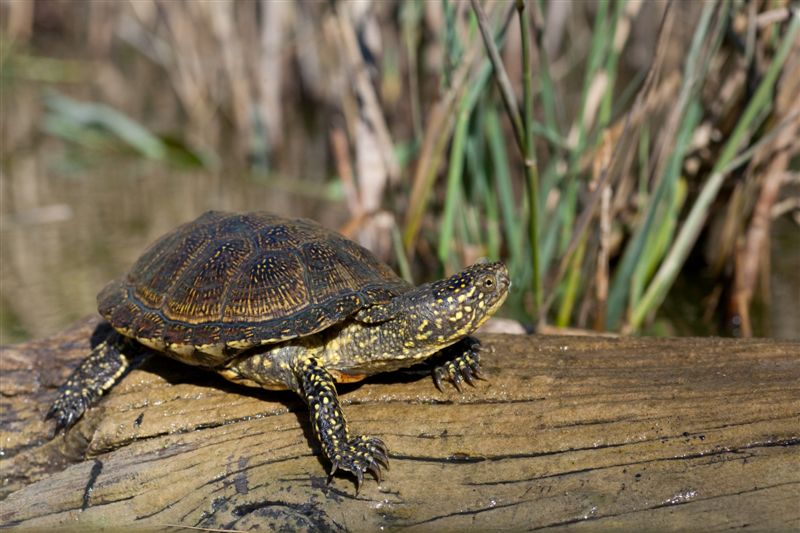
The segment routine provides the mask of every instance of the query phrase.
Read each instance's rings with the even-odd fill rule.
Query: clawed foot
[[[360,489],[365,472],[371,472],[377,481],[381,482],[381,467],[388,469],[387,449],[384,443],[378,438],[361,435],[350,439],[340,452],[336,453],[332,460],[333,465],[330,473],[331,479],[337,470],[343,470],[353,473],[357,479],[357,493]]]
[[[92,402],[92,398],[83,393],[80,389],[74,388],[68,385],[59,390],[59,395],[53,403],[47,413],[45,419],[54,419],[56,423],[54,435],[56,435],[62,430],[68,429],[79,420]]]
[[[57,397],[46,415],[46,419],[54,418],[56,422],[55,436],[63,429],[68,429],[80,419],[88,408],[96,402],[102,395],[113,387],[131,367],[144,359],[147,355],[141,346],[117,333],[110,333],[107,338],[96,346],[89,355],[83,360],[59,389]]]
[[[442,379],[450,380],[461,393],[462,389],[462,384],[465,380],[470,386],[475,386],[475,379],[485,379],[481,371],[479,352],[483,349],[477,339],[471,338],[467,338],[448,349],[451,350],[460,350],[461,354],[434,369],[433,375],[436,387],[443,392]]]

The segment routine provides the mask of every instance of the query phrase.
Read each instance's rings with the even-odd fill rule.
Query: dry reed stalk
[[[242,42],[237,26],[235,15],[236,4],[231,2],[199,2],[198,6],[202,18],[208,19],[219,48],[219,56],[218,60],[222,70],[221,77],[227,86],[228,95],[233,123],[237,130],[243,132],[248,131],[250,123],[250,112],[253,107],[253,99],[250,93],[249,79],[243,61],[246,44]],[[212,80],[206,78],[205,83],[214,84]]]
[[[359,194],[350,158],[350,148],[347,135],[341,127],[337,126],[333,126],[330,131],[330,138],[332,153],[339,177],[342,183],[344,191],[345,199],[352,217],[360,220],[364,214],[364,209]]]
[[[665,77],[656,85],[656,75],[652,77],[653,84],[647,92],[643,94],[641,105],[635,104],[631,110],[631,129],[629,135],[638,138],[638,134],[643,123],[650,120],[661,112],[674,101],[675,96],[679,91],[682,77],[679,71],[674,70],[667,73]],[[631,194],[635,187],[635,180],[633,174],[628,172],[629,165],[625,165],[615,188],[611,206],[612,218],[617,217],[629,208],[632,198]],[[621,117],[608,128],[613,134],[610,138],[614,140],[620,139],[625,125],[625,117]],[[653,64],[660,63],[665,58],[665,54],[656,53]],[[592,162],[590,158],[581,161],[581,168],[586,168]],[[651,161],[651,168],[647,170],[647,175],[652,175],[653,170]],[[651,72],[656,72],[660,70],[659,66]]]
[[[400,169],[394,153],[394,144],[374,85],[369,75],[367,64],[358,43],[355,26],[367,23],[367,17],[372,16],[368,5],[359,10],[356,5],[342,4],[335,11],[338,47],[341,53],[349,87],[342,95],[343,108],[350,110],[345,113],[355,157],[354,171],[355,180],[352,184],[356,189],[358,204],[351,212],[351,219],[344,229],[357,235],[357,240],[383,258],[388,258],[391,247],[391,230],[394,222],[387,223],[380,211],[387,188],[399,178]]]
[[[789,19],[792,15],[792,8],[790,4],[784,7],[765,11],[757,15],[756,20],[758,28],[761,30],[775,23],[781,23]]]
[[[719,5],[713,8],[716,22],[705,35],[703,43],[700,47],[700,54],[696,62],[697,67],[695,71],[689,72],[684,72],[683,84],[676,103],[670,109],[663,127],[658,129],[650,174],[654,189],[658,186],[657,180],[664,176],[665,170],[676,143],[678,130],[685,115],[690,101],[701,88],[698,84],[702,84],[716,52],[716,47],[712,44],[717,42],[726,22],[721,15]]]
[[[377,151],[381,158],[386,178],[381,178],[379,190],[381,194],[389,182],[397,181],[400,172],[398,163],[394,154],[394,146],[375,88],[370,80],[364,58],[359,49],[358,41],[353,24],[354,13],[352,9],[348,9],[349,4],[341,4],[336,14],[339,25],[340,48],[346,61],[346,68],[353,85],[353,90],[357,96],[359,103],[359,116],[363,123],[363,128],[358,135],[374,137],[372,141],[373,146],[361,148],[357,142],[356,151],[369,149]],[[361,176],[358,180],[363,184]]]
[[[774,205],[771,211],[772,220],[789,214],[795,212],[794,220],[800,226],[800,195],[781,200]],[[792,184],[800,185],[800,173],[794,172],[787,172],[784,178],[784,185],[789,186]],[[800,146],[795,150],[800,151]]]
[[[444,149],[450,137],[455,121],[454,107],[467,85],[470,78],[483,60],[483,43],[475,38],[464,52],[461,63],[453,74],[451,84],[446,90],[431,106],[426,123],[420,153],[417,160],[404,225],[403,245],[407,254],[412,254],[417,235],[421,226],[422,217],[442,159]],[[504,25],[508,24],[515,8],[510,2],[505,5]],[[492,16],[499,4],[492,3],[488,8],[488,16]]]
[[[543,47],[548,55],[548,61],[552,62],[558,54],[565,34],[567,29],[567,24],[575,3],[571,2],[553,2],[548,6],[546,18],[539,27],[543,28],[544,32],[542,41],[544,46]]]
[[[162,10],[167,29],[165,36],[153,34],[151,29],[156,25],[156,21],[142,20],[142,31],[156,41],[163,38],[168,40],[160,59],[190,122],[189,131],[197,132],[196,142],[213,146],[218,142],[218,136],[214,133],[218,130],[212,127],[215,112],[211,104],[216,100],[213,96],[213,86],[208,83],[206,77],[210,71],[216,73],[215,65],[216,59],[212,51],[203,50],[205,38],[199,43],[196,38],[197,33],[203,33],[204,21],[199,18],[195,4],[166,2],[158,4],[158,9]],[[134,13],[139,14],[148,2],[137,2],[133,1],[128,4],[133,8]],[[211,29],[206,28],[210,35]]]
[[[280,68],[267,83],[265,69],[280,64],[280,54],[273,60],[270,47],[273,42],[267,39],[265,53],[253,52],[262,49],[250,43],[262,43],[266,26],[259,29],[255,15],[257,4],[226,2],[175,2],[164,0],[129,0],[121,11],[120,36],[161,67],[190,123],[185,129],[193,144],[214,148],[227,139],[221,135],[224,123],[223,117],[229,119],[239,140],[247,140],[250,136],[255,112],[272,107],[278,110],[260,115],[267,126],[267,135],[279,140],[282,132],[279,115],[281,106],[274,103],[280,100]],[[230,146],[244,158],[247,143],[239,142]],[[277,16],[270,16],[270,21],[283,20]],[[265,64],[261,62],[266,54],[270,58]],[[279,10],[276,5],[269,8]]]
[[[117,19],[120,8],[120,4],[115,2],[93,2],[87,5],[88,13],[88,47],[94,57],[105,57],[109,54],[112,45],[115,27],[114,21]]]
[[[286,30],[294,9],[294,4],[287,2],[276,2],[268,0],[261,0],[260,4],[263,16],[259,42],[260,52],[256,59],[257,65],[256,73],[259,98],[260,115],[265,124],[267,146],[273,150],[277,149],[283,144],[284,136],[284,128],[282,94],[284,75],[284,48],[286,44]]]
[[[611,205],[612,191],[610,185],[605,185],[602,190],[599,217],[599,250],[597,254],[595,280],[596,311],[594,325],[594,330],[601,331],[605,329],[606,314],[609,282],[609,266],[611,231]]]
[[[576,223],[569,243],[554,274],[549,278],[544,291],[546,297],[539,313],[539,324],[543,323],[545,317],[556,297],[555,287],[560,283],[567,271],[572,257],[590,223],[593,219],[603,191],[607,184],[613,184],[617,179],[622,181],[633,158],[632,143],[619,141],[635,137],[641,122],[647,116],[647,112],[658,102],[652,96],[659,94],[657,80],[665,56],[664,47],[658,46],[654,57],[642,86],[639,90],[633,104],[627,113],[616,122],[607,128],[608,135],[604,136],[605,146],[614,146],[611,158],[601,174],[595,187]],[[663,14],[659,30],[659,36],[657,41],[660,45],[668,40],[674,19],[674,10],[669,3]],[[612,168],[619,178],[609,179]]]
[[[24,43],[28,42],[33,33],[34,13],[35,3],[30,1],[13,1],[9,2],[3,2],[0,6],[0,21],[4,33],[8,35],[12,40],[20,43]]]
[[[749,311],[749,307],[755,291],[755,286],[759,271],[760,263],[764,258],[769,256],[771,212],[779,196],[780,191],[788,176],[787,169],[792,158],[800,147],[797,140],[800,136],[800,100],[796,99],[787,112],[795,115],[792,125],[783,129],[771,145],[765,147],[769,152],[769,162],[763,174],[763,183],[744,242],[740,247],[737,257],[732,306],[741,318],[741,336],[750,337],[753,333]]]

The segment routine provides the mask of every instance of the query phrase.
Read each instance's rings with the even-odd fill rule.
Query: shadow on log
[[[353,478],[336,476],[330,484],[300,401],[291,394],[238,387],[214,375],[157,357],[131,373],[69,432],[52,438],[54,423],[43,418],[59,384],[86,353],[96,322],[92,319],[50,339],[2,349],[0,525],[32,528],[138,527],[173,530],[173,526],[243,530],[288,528],[293,530],[432,529],[677,529],[745,527],[784,530],[800,527],[800,343],[759,340],[607,338],[486,335],[483,339],[497,350],[483,357],[488,380],[460,394],[452,388],[441,394],[422,370],[390,374],[339,391],[352,429],[382,438],[390,449],[390,469],[380,485],[368,478],[357,495]]]

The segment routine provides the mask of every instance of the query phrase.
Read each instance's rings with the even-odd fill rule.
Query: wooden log
[[[53,338],[2,349],[1,418],[2,434],[0,524],[35,529],[49,527],[93,528],[130,526],[173,530],[173,525],[225,529],[447,529],[712,529],[736,527],[783,530],[800,528],[800,342],[761,340],[610,338],[488,335],[483,339],[497,349],[483,358],[489,380],[460,394],[454,389],[439,393],[423,370],[402,371],[340,390],[352,429],[382,438],[389,447],[391,467],[380,484],[368,478],[357,495],[352,477],[335,477],[328,485],[325,464],[311,435],[304,406],[292,394],[243,388],[164,358],[155,358],[131,373],[69,432],[52,438],[53,422],[42,420],[57,387],[87,351],[96,320],[88,320]]]

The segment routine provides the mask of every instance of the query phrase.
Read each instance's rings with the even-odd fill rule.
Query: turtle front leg
[[[388,467],[387,448],[380,439],[364,435],[350,436],[345,418],[339,403],[334,381],[331,375],[316,358],[306,357],[297,361],[293,367],[300,387],[299,392],[310,409],[310,418],[314,433],[321,445],[324,455],[332,462],[331,477],[339,469],[353,473],[357,479],[357,490],[360,489],[364,473],[370,471],[380,483],[380,466]]]
[[[57,396],[46,415],[46,419],[54,418],[56,422],[56,434],[62,429],[68,429],[79,420],[86,410],[121,379],[134,363],[141,359],[142,350],[130,340],[117,333],[113,332],[93,349],[89,355],[84,359],[60,388]]]
[[[443,391],[442,382],[443,378],[452,382],[457,389],[461,392],[463,380],[474,387],[474,378],[484,379],[481,370],[479,352],[483,349],[480,342],[477,338],[467,336],[441,351],[446,362],[434,369],[433,374],[435,385],[439,390]]]

